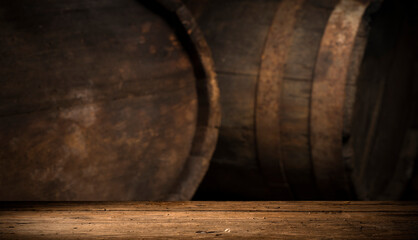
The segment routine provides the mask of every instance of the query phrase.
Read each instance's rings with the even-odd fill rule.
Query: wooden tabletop
[[[159,239],[176,238],[180,239],[201,238],[223,238],[234,239],[253,238],[284,239],[418,239],[418,202],[314,202],[18,202],[0,202],[0,239],[145,239],[154,238]]]

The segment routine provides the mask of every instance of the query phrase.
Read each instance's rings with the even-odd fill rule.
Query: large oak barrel
[[[195,199],[397,199],[410,176],[413,161],[411,157],[402,157],[403,142],[407,141],[407,130],[413,121],[409,114],[415,109],[413,98],[418,83],[413,75],[414,63],[417,52],[417,40],[416,1],[318,0],[186,0],[186,4],[191,10],[205,35],[213,54],[221,94],[222,120],[218,145],[209,171]]]
[[[191,198],[206,171],[216,143],[220,114],[218,102],[218,91],[209,50],[191,15],[182,3],[176,0],[145,1],[129,0],[18,0],[0,2],[0,78],[2,82],[0,93],[0,200],[186,200]]]

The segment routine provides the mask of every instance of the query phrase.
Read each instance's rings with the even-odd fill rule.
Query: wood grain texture
[[[0,239],[172,239],[201,239],[209,238],[232,239],[251,239],[255,238],[274,239],[415,239],[418,232],[418,203],[414,202],[77,202],[23,203],[3,202],[0,206]]]
[[[256,192],[262,191],[266,193],[272,191],[268,183],[258,176],[260,171],[259,164],[256,160],[257,156],[255,128],[255,116],[256,92],[259,69],[263,52],[263,47],[279,2],[275,0],[233,0],[229,1],[219,0],[202,1],[186,0],[185,3],[195,17],[212,51],[221,94],[222,116],[219,139],[211,164],[212,169],[222,166],[228,169],[237,169],[232,171],[237,174],[238,178],[232,178],[229,170],[221,171],[216,177],[218,182],[224,182],[214,189],[216,194],[207,193],[208,197],[213,197],[230,194],[231,189],[245,191],[246,187],[242,182],[253,182],[251,189],[256,190],[250,195],[257,196]],[[254,173],[249,175],[242,175],[249,172]],[[281,196],[289,196],[288,193]],[[228,179],[228,181],[221,180]]]
[[[394,0],[377,1],[333,0],[278,1],[260,0],[255,1],[186,0],[187,5],[196,17],[214,54],[215,65],[219,78],[224,117],[220,129],[220,140],[214,156],[212,167],[203,183],[197,199],[227,200],[312,199],[357,199],[379,200],[399,199],[404,186],[411,175],[412,161],[400,156],[402,142],[410,142],[405,137],[412,105],[413,79],[411,71],[414,61],[410,56],[416,54],[416,37],[417,21],[413,19],[416,9],[413,2],[402,3]],[[229,198],[232,192],[237,193],[241,191],[240,198]]]
[[[348,199],[346,195],[349,191],[349,185],[342,156],[342,146],[345,94],[347,82],[347,76],[351,60],[350,58],[353,51],[355,41],[363,15],[369,3],[368,1],[358,2],[360,1],[342,0],[335,8],[330,17],[321,42],[315,68],[312,89],[310,112],[310,130],[311,152],[317,186],[322,195],[326,198],[337,199],[337,198]]]
[[[281,138],[281,155],[287,180],[294,196],[297,199],[316,199],[320,197],[314,179],[313,165],[311,157],[311,149],[309,135],[309,125],[311,92],[313,75],[315,64],[321,41],[322,35],[327,25],[328,19],[333,10],[315,5],[315,1],[305,1],[299,12],[294,16],[297,18],[292,35],[292,42],[289,47],[287,60],[285,66],[283,76],[283,86],[281,90],[281,120],[279,123]]]
[[[303,1],[282,1],[273,19],[266,41],[263,54],[261,58],[261,63],[257,86],[255,116],[258,160],[263,174],[270,184],[277,189],[278,186],[285,186],[290,196],[291,193],[287,183],[283,165],[283,157],[281,149],[280,123],[281,121],[281,103],[280,99],[283,82],[284,67],[287,59],[289,46],[292,41],[292,35],[297,14],[295,13],[303,6]]]
[[[215,146],[220,119],[219,96],[210,52],[203,37],[186,8],[179,0],[145,1],[126,0],[84,1],[31,1],[0,2],[0,50],[1,54],[0,75],[2,86],[0,93],[0,199],[5,200],[147,200],[190,199],[206,171]]]
[[[384,1],[379,12],[374,14],[369,38],[359,75],[351,135],[352,152],[354,156],[351,163],[353,171],[352,178],[358,196],[363,199],[385,199],[399,197],[404,189],[406,184],[411,178],[412,170],[417,158],[415,138],[413,132],[418,121],[413,117],[417,111],[418,74],[416,75],[416,65],[418,50],[416,42],[418,41],[418,19],[415,13],[418,9],[418,3],[413,1],[406,5],[396,1]],[[388,36],[383,38],[379,36]]]

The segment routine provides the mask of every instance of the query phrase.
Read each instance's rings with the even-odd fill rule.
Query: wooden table
[[[230,239],[257,238],[282,239],[418,239],[418,202],[233,202],[56,202],[48,203],[22,202],[18,203],[10,202],[2,202],[0,206],[0,239],[134,239],[155,238],[159,239],[176,238],[180,239],[201,238],[226,238]]]

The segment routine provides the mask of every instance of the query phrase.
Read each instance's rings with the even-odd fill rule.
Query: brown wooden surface
[[[283,76],[288,54],[288,50],[292,42],[292,34],[297,17],[297,13],[303,5],[303,1],[282,1],[273,19],[274,24],[271,25],[266,41],[262,57],[256,92],[256,99],[255,118],[257,155],[261,170],[263,174],[270,184],[277,189],[281,187],[286,189],[291,194],[287,181],[284,169],[284,161],[282,151],[282,144],[280,124],[281,120],[281,91],[283,87]]]
[[[44,0],[36,1],[20,0],[0,3],[0,77],[2,84],[0,94],[0,200],[190,200],[207,169],[216,143],[220,116],[218,100],[219,95],[209,50],[203,37],[185,6],[179,0],[139,1],[134,0],[74,1],[61,0],[53,1]]]
[[[370,29],[370,38],[365,54],[358,81],[357,96],[352,128],[352,140],[354,157],[352,162],[353,170],[352,178],[355,185],[357,195],[363,199],[386,199],[400,196],[411,176],[414,163],[418,157],[416,151],[418,144],[414,139],[414,129],[418,121],[413,117],[418,110],[416,106],[418,86],[418,77],[415,73],[414,64],[417,60],[418,52],[417,44],[418,38],[418,16],[409,12],[416,12],[418,8],[418,2],[412,1],[407,11],[400,2],[392,1],[382,5],[382,9],[375,15],[375,27]],[[383,34],[387,38],[380,38]]]
[[[218,144],[210,168],[196,199],[228,200],[305,199],[358,199],[379,200],[398,199],[410,176],[412,167],[411,160],[400,156],[402,142],[411,142],[406,139],[409,112],[413,111],[414,81],[411,71],[414,61],[410,56],[416,53],[418,21],[414,19],[416,6],[414,2],[403,3],[394,0],[376,1],[334,0],[327,1],[315,0],[250,0],[212,1],[186,0],[186,4],[195,16],[212,50],[220,88],[223,115]]]
[[[243,185],[247,189],[247,193],[257,200],[257,197],[274,199],[274,196],[281,196],[289,199],[290,195],[287,186],[280,186],[279,182],[273,191],[261,174],[257,157],[255,123],[255,115],[256,93],[259,69],[264,46],[272,21],[280,1],[250,0],[233,0],[229,1],[217,0],[186,0],[185,3],[196,19],[212,51],[219,87],[221,92],[220,99],[222,107],[222,120],[219,138],[216,150],[210,166],[212,170],[219,169],[218,174],[210,174],[206,176],[212,179],[213,186],[209,186],[214,192],[207,195],[214,197],[223,195],[234,196],[242,196]]]
[[[311,154],[316,183],[321,195],[328,199],[346,199],[349,192],[349,178],[346,173],[345,166],[342,155],[342,151],[343,145],[344,107],[349,68],[351,63],[351,56],[355,45],[354,44],[363,18],[362,17],[368,6],[371,1],[363,1],[341,0],[335,8],[330,16],[321,41],[314,72],[314,76],[312,80],[312,89],[310,105],[310,117],[309,119]]]
[[[416,239],[418,232],[418,202],[412,202],[61,202],[39,203],[23,202],[19,203],[3,202],[0,206],[0,239],[141,239],[150,238],[159,239],[174,238],[179,239],[202,238],[240,239],[248,238],[281,239]]]

